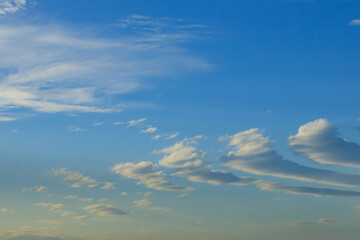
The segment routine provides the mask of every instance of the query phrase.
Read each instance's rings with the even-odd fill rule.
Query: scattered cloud
[[[95,122],[97,123],[93,123],[92,126],[100,126],[104,124],[104,122]]]
[[[323,169],[308,167],[285,159],[276,152],[273,148],[274,142],[270,141],[268,137],[264,137],[259,129],[250,129],[227,137],[229,141],[229,146],[234,148],[226,156],[222,158],[223,164],[228,167],[258,175],[266,175],[283,178],[288,178],[303,181],[314,182],[338,186],[355,187],[360,187],[360,175],[354,175],[336,172]]]
[[[136,206],[145,207],[149,207],[152,203],[151,201],[145,198],[141,200],[137,200],[133,201],[133,204]]]
[[[336,128],[325,119],[319,119],[301,126],[299,129],[297,134],[289,137],[289,143],[292,148],[292,150],[298,154],[303,155],[314,161],[322,164],[339,165],[351,167],[360,167],[360,145],[346,140],[341,137]]]
[[[175,138],[180,134],[180,132],[177,132],[173,133],[168,133],[162,134],[158,134],[152,137],[153,140],[157,140],[161,139],[168,140]]]
[[[82,132],[86,131],[86,129],[77,127],[75,126],[68,126],[67,129],[69,132]]]
[[[58,225],[62,225],[64,222],[60,220],[39,220],[36,222],[45,223],[43,224]]]
[[[33,205],[38,206],[40,206],[44,208],[49,209],[47,210],[53,213],[58,214],[59,214],[64,217],[69,216],[73,214],[73,212],[65,211],[60,208],[63,208],[64,206],[63,204],[53,203],[36,203]]]
[[[326,188],[307,187],[299,186],[291,186],[272,182],[258,181],[257,180],[256,185],[256,186],[265,191],[274,191],[285,192],[291,194],[300,194],[309,195],[317,197],[325,197],[323,196],[330,197],[360,197],[360,192],[356,191],[345,190],[341,190]]]
[[[188,191],[193,189],[190,188],[170,183],[164,179],[165,174],[161,171],[155,171],[155,167],[153,163],[144,161],[143,161],[136,164],[128,162],[129,163],[122,163],[114,165],[111,170],[115,173],[130,179],[134,179],[138,180],[138,184],[144,184],[149,188],[157,190],[172,191]]]
[[[326,224],[332,224],[337,223],[335,221],[327,218],[320,218],[322,219],[318,219],[317,222],[317,223]]]
[[[79,201],[90,202],[94,199],[92,198],[79,198]]]
[[[297,220],[285,222],[280,222],[277,224],[282,224],[296,226],[305,226],[317,224],[331,224],[335,223],[335,221],[325,218],[321,218],[316,221],[302,220]]]
[[[136,206],[146,208],[150,210],[156,211],[160,211],[167,212],[172,210],[171,208],[165,207],[151,207],[152,203],[149,199],[145,198],[144,199],[138,200],[133,201],[133,204]]]
[[[136,126],[146,121],[147,119],[148,118],[143,118],[141,119],[136,120],[132,120],[128,122],[127,121],[128,127]]]
[[[77,220],[81,220],[89,217],[85,215],[81,215],[83,216],[76,216],[72,217],[72,219]]]
[[[359,215],[360,213],[360,205],[355,206],[353,207]]]
[[[173,76],[187,71],[208,69],[210,65],[204,60],[190,55],[179,42],[187,41],[196,39],[195,34],[190,34],[188,29],[177,32],[148,33],[133,31],[124,32],[117,38],[108,39],[94,36],[94,31],[81,29],[75,26],[50,24],[35,25],[2,22],[0,26],[0,41],[2,46],[0,50],[0,66],[5,75],[1,76],[0,91],[0,110],[4,111],[3,121],[16,120],[7,116],[10,108],[13,115],[25,110],[40,113],[57,113],[61,112],[76,113],[90,112],[97,113],[105,113],[118,112],[128,108],[143,106],[137,103],[108,101],[118,94],[128,93],[143,89],[145,85],[149,85],[149,79]],[[14,12],[25,7],[26,0],[0,0],[0,14]]]
[[[128,215],[129,213],[123,211],[117,208],[110,204],[104,205],[98,204],[94,204],[96,205],[91,205],[84,207],[84,210],[94,213],[98,214],[100,216],[115,216]]]
[[[352,20],[349,24],[349,25],[354,26],[359,26],[360,24],[360,19],[356,19]]]
[[[148,127],[147,129],[143,130],[142,129],[140,133],[153,133],[158,130],[157,129],[156,127]]]
[[[91,178],[87,176],[83,176],[81,173],[73,171],[67,170],[66,168],[62,168],[60,169],[52,169],[51,172],[54,176],[62,176],[65,178],[60,182],[62,183],[70,185],[70,186],[75,188],[86,187],[91,188],[95,187],[100,186],[101,189],[107,190],[111,189],[115,189],[114,183],[106,182],[100,182]]]
[[[129,194],[126,192],[122,192],[121,195],[123,196],[127,196]]]
[[[66,199],[77,199],[77,196],[75,195],[69,195],[64,197]]]
[[[187,168],[189,167],[196,168],[204,166],[204,162],[201,160],[205,157],[205,153],[200,151],[196,151],[195,147],[191,146],[185,141],[181,141],[176,143],[171,147],[165,148],[159,151],[155,151],[155,153],[162,153],[166,155],[159,161],[160,165],[165,167],[172,168]]]
[[[14,121],[18,119],[14,117],[4,116],[0,116],[0,122],[3,122]]]
[[[22,192],[33,191],[41,193],[47,192],[50,190],[47,187],[43,186],[35,186],[33,187],[28,188],[24,188],[23,187]]]
[[[26,0],[0,0],[0,15],[3,15],[8,13],[12,13],[20,10],[25,8],[26,2]]]

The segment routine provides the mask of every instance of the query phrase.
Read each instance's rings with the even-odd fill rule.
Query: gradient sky
[[[317,239],[338,240],[356,240],[360,233],[360,93],[360,47],[360,2],[353,0],[138,0],[0,0],[0,240],[176,240],[238,240],[289,240]]]

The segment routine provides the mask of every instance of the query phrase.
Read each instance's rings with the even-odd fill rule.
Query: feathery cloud
[[[94,213],[98,214],[100,216],[115,216],[128,215],[129,213],[123,211],[117,208],[110,204],[104,205],[106,206],[99,204],[93,204],[95,205],[91,205],[84,207],[84,210]]]
[[[154,164],[150,162],[143,161],[136,164],[128,162],[129,163],[122,163],[114,165],[111,169],[114,173],[121,175],[130,179],[137,179],[139,184],[143,184],[152,189],[168,191],[188,191],[193,189],[190,188],[170,183],[164,179],[165,174],[161,171],[155,171]]]
[[[60,182],[62,183],[70,185],[72,187],[76,188],[85,187],[92,188],[98,186],[102,189],[107,190],[111,189],[115,189],[114,183],[106,182],[100,182],[87,176],[83,176],[83,174],[74,171],[70,171],[65,168],[60,168],[62,169],[52,169],[51,172],[54,176],[62,176],[65,178]]]
[[[12,13],[20,10],[25,8],[26,2],[26,0],[0,0],[0,15],[3,15],[8,13]]]

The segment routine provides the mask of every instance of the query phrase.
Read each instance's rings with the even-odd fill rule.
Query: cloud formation
[[[346,140],[341,137],[336,128],[325,119],[319,119],[301,126],[296,135],[290,136],[288,140],[292,150],[298,154],[303,155],[314,161],[322,164],[339,165],[351,167],[360,167],[360,145]]]
[[[360,19],[356,19],[352,20],[349,24],[349,25],[354,26],[359,26],[360,24]]]
[[[47,187],[43,186],[35,186],[33,187],[28,188],[24,188],[23,187],[22,192],[33,191],[41,193],[48,192],[49,190]]]
[[[155,171],[154,163],[143,161],[136,164],[128,162],[129,163],[121,163],[114,165],[111,169],[113,172],[120,175],[130,179],[134,179],[138,180],[138,184],[143,184],[149,188],[157,190],[172,191],[188,191],[193,189],[190,188],[170,183],[164,179],[165,174],[161,171]]]
[[[268,137],[264,137],[259,129],[251,129],[226,137],[229,141],[229,146],[234,149],[222,158],[223,164],[228,167],[258,175],[265,175],[283,178],[287,178],[310,182],[314,182],[338,186],[355,187],[360,187],[360,175],[356,175],[341,173],[323,169],[309,167],[287,160],[286,160],[273,149],[273,141],[270,141]]]
[[[94,213],[98,214],[100,216],[118,216],[130,214],[117,208],[110,204],[105,205],[97,204],[93,204],[95,205],[91,205],[84,207],[84,210]]]
[[[91,188],[95,187],[100,186],[100,188],[106,190],[115,189],[115,184],[110,182],[100,182],[87,176],[82,176],[84,175],[78,172],[67,170],[66,168],[62,168],[60,169],[52,169],[51,172],[54,176],[63,176],[64,178],[61,182],[61,183],[70,185],[70,186],[75,188],[86,187]]]
[[[0,15],[3,15],[8,13],[12,13],[20,10],[25,8],[26,2],[26,0],[0,0]]]
[[[73,26],[12,24],[4,22],[0,24],[0,41],[2,46],[0,50],[0,68],[3,74],[0,78],[0,110],[7,111],[3,114],[17,113],[25,109],[37,112],[47,113],[68,112],[88,112],[103,113],[120,111],[136,103],[119,102],[109,105],[106,100],[117,94],[127,93],[142,89],[144,82],[153,77],[163,77],[194,70],[208,69],[209,65],[206,61],[189,55],[177,42],[196,38],[190,34],[177,34],[176,32],[162,33],[162,37],[154,33],[124,33],[116,38],[108,39],[96,37],[90,31],[80,30]],[[0,14],[16,11],[24,7],[26,0],[0,1]],[[11,114],[5,116],[12,118]]]

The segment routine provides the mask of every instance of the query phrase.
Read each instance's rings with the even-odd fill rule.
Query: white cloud
[[[181,133],[177,132],[174,132],[176,133],[168,133],[162,134],[158,134],[152,137],[153,140],[163,139],[168,140],[175,138]]]
[[[14,117],[3,116],[0,116],[0,122],[3,122],[14,121],[18,119]]]
[[[89,216],[83,215],[81,216],[77,216],[71,217],[73,218],[71,219],[80,220],[87,218]]]
[[[123,196],[127,196],[129,194],[126,192],[122,192],[121,195]]]
[[[359,26],[360,24],[360,19],[355,19],[353,20],[348,24],[354,26]]]
[[[264,137],[259,129],[251,129],[246,131],[240,132],[232,136],[228,137],[229,141],[229,146],[234,148],[222,160],[225,166],[235,169],[259,175],[266,175],[283,178],[288,178],[303,181],[314,182],[332,185],[352,187],[360,187],[360,175],[354,175],[336,172],[323,169],[309,167],[290,161],[286,160],[273,149],[273,141],[270,141],[268,137]]]
[[[143,161],[136,164],[128,162],[129,163],[122,163],[114,165],[111,170],[117,174],[132,179],[137,179],[139,184],[143,184],[152,189],[168,191],[188,191],[193,189],[182,186],[170,183],[164,179],[164,174],[161,170],[156,172],[154,168],[154,164],[150,162]]]
[[[359,215],[360,213],[360,205],[355,206],[353,207]]]
[[[73,214],[73,212],[65,211],[60,208],[63,208],[64,206],[63,204],[53,203],[36,203],[33,205],[38,206],[40,206],[44,208],[49,209],[47,210],[53,213],[58,214],[59,214],[64,217],[69,216]]]
[[[149,207],[152,203],[151,201],[145,198],[144,199],[132,201],[134,202],[132,203],[136,206],[145,207]]]
[[[1,44],[0,55],[0,67],[6,75],[0,78],[0,110],[6,111],[10,108],[14,111],[20,112],[24,109],[29,109],[35,112],[49,113],[66,112],[89,112],[104,113],[120,111],[131,106],[135,103],[118,102],[114,104],[108,104],[115,94],[127,93],[142,89],[146,81],[154,77],[167,77],[194,69],[207,69],[209,65],[206,61],[189,55],[177,41],[195,39],[194,35],[176,32],[146,33],[133,32],[129,34],[124,33],[116,38],[108,39],[95,37],[92,30],[88,31],[71,26],[62,26],[54,24],[44,25],[24,25],[11,23],[1,23],[0,28],[0,40]],[[26,0],[0,0],[0,14],[17,11],[25,6]]]
[[[83,132],[87,130],[85,129],[74,126],[68,126],[67,129],[69,132]]]
[[[335,221],[327,218],[320,218],[322,219],[318,219],[317,222],[317,223],[326,224],[332,224],[337,223]]]
[[[100,182],[91,178],[87,176],[83,176],[80,172],[70,171],[65,168],[60,168],[62,169],[52,169],[51,172],[54,176],[64,176],[64,179],[60,182],[62,183],[70,185],[72,187],[76,188],[85,187],[92,188],[97,186],[101,186],[101,189],[109,190],[110,189],[115,189],[114,183],[106,182]]]
[[[158,130],[157,129],[156,127],[148,127],[147,129],[143,130],[141,130],[141,133],[153,133]]]
[[[268,191],[276,191],[285,192],[291,194],[300,194],[309,195],[317,197],[325,197],[323,196],[330,197],[360,197],[360,192],[347,190],[341,190],[325,188],[306,187],[300,186],[291,186],[272,182],[258,181],[257,180],[256,184],[261,190]]]
[[[360,167],[360,145],[356,143],[350,142],[342,138],[335,127],[326,120],[324,119],[319,119],[301,126],[299,129],[297,134],[289,137],[289,143],[293,151],[299,154],[303,155],[316,162],[323,164],[339,165],[353,167]]]
[[[93,123],[92,126],[100,126],[104,124],[104,122],[95,122],[97,123]]]
[[[2,208],[1,207],[0,212],[4,213],[10,211],[6,208]]]
[[[91,205],[84,207],[84,210],[98,214],[100,216],[110,216],[117,215],[122,216],[120,215],[125,215],[130,214],[117,208],[110,204],[104,205],[106,206],[99,204],[94,204],[96,205]]]
[[[79,198],[79,201],[90,202],[94,199],[92,198]]]
[[[132,120],[128,122],[127,121],[128,127],[130,127],[135,126],[140,124],[146,121],[147,119],[148,118],[144,118],[136,120]]]
[[[151,207],[152,203],[149,199],[143,198],[145,199],[137,200],[133,201],[133,204],[136,206],[145,208],[151,210],[156,211],[160,211],[167,212],[172,210],[171,208],[165,207]]]
[[[77,196],[75,195],[69,195],[64,197],[66,199],[77,199]]]
[[[22,192],[32,191],[39,192],[48,192],[49,190],[47,187],[43,186],[33,186],[35,187],[26,188],[22,189]]]
[[[0,15],[3,15],[8,13],[12,13],[25,8],[26,2],[26,0],[0,0]]]
[[[39,220],[36,222],[45,223],[43,224],[58,225],[62,225],[64,222],[60,220]]]

